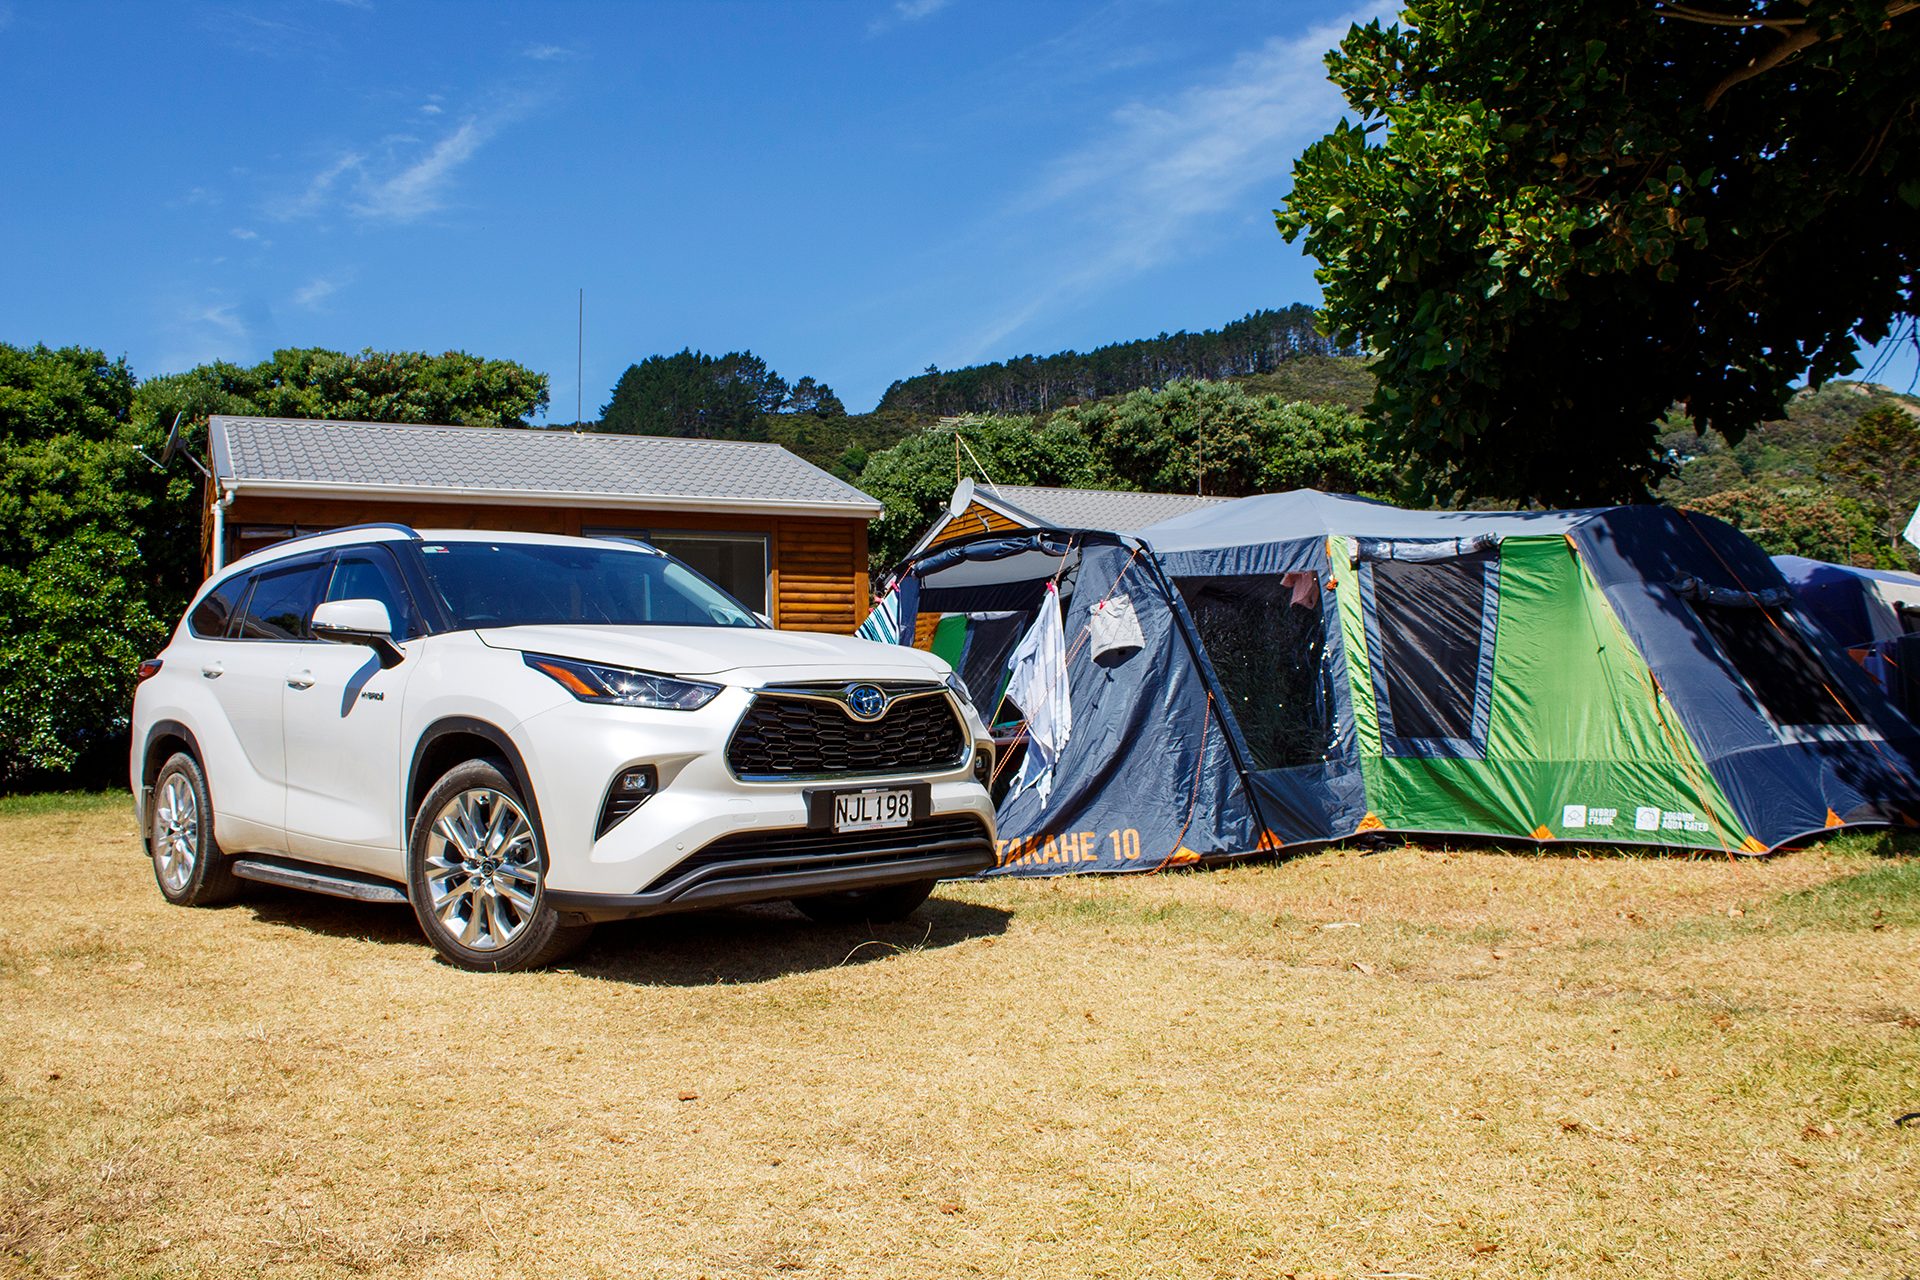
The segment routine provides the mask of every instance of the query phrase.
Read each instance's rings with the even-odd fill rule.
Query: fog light
[[[596,832],[596,839],[603,836],[648,800],[658,789],[657,771],[653,765],[628,767],[615,776],[609,788],[600,815]]]
[[[991,777],[993,759],[991,750],[984,748],[976,748],[973,765],[973,777],[983,786],[988,785]]]

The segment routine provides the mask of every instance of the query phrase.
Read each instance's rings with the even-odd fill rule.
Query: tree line
[[[1045,356],[1031,355],[944,372],[931,366],[921,375],[894,382],[883,395],[875,412],[943,416],[976,413],[1045,413],[1073,402],[1102,398],[1138,389],[1157,389],[1177,380],[1217,380],[1269,373],[1298,356],[1352,354],[1357,350],[1321,335],[1312,309],[1300,303],[1284,309],[1256,311],[1215,331],[1163,333],[1154,338],[1113,343],[1088,352],[1067,351]]]

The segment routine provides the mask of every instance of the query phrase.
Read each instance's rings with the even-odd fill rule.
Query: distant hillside
[[[874,412],[940,417],[970,413],[1043,413],[1070,403],[1118,395],[1138,389],[1158,389],[1177,379],[1219,380],[1269,374],[1301,356],[1353,355],[1316,331],[1312,309],[1300,303],[1285,309],[1258,311],[1221,328],[1195,334],[1184,332],[1113,344],[1085,353],[1069,351],[1047,356],[1025,356],[948,372],[935,369],[891,385]]]

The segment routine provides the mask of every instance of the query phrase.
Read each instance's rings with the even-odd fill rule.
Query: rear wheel
[[[886,923],[903,919],[925,902],[937,884],[933,879],[866,890],[853,890],[792,900],[792,905],[815,921],[823,924]]]
[[[157,884],[166,900],[178,905],[207,906],[232,901],[241,887],[213,838],[212,809],[204,773],[194,757],[182,751],[168,758],[157,776],[147,810],[148,840]]]
[[[411,834],[408,891],[419,924],[436,950],[454,966],[476,971],[505,971],[540,967],[558,960],[584,942],[592,926],[569,924],[545,902],[544,879],[547,863],[543,838],[515,784],[492,761],[476,760],[459,765],[442,777],[423,800]]]

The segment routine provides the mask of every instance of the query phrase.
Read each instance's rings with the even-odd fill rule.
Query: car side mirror
[[[365,645],[375,650],[383,668],[392,668],[403,660],[404,654],[392,640],[392,618],[383,602],[369,598],[326,601],[315,607],[310,625],[315,637],[328,642]]]

